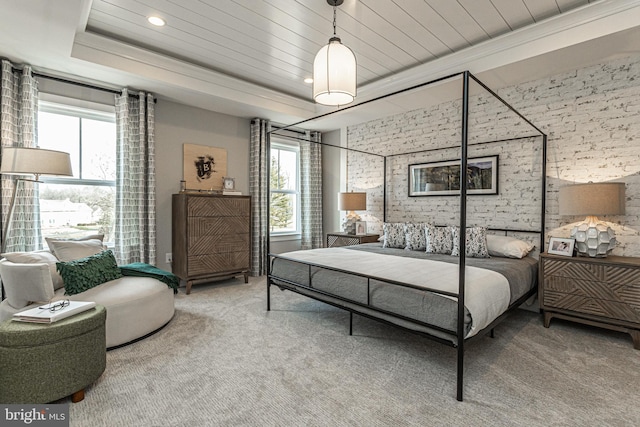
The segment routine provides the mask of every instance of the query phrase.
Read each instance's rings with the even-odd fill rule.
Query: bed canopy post
[[[265,167],[266,173],[265,177],[266,181],[266,212],[267,230],[264,243],[265,247],[263,263],[264,261],[266,264],[266,272],[267,278],[271,276],[271,268],[269,255],[270,253],[270,218],[271,208],[270,210],[271,192],[270,184],[271,169],[270,165],[271,161],[270,149],[271,137],[271,130],[270,128],[265,137],[266,163]],[[267,281],[267,311],[270,311],[270,289],[271,283],[268,278]],[[260,183],[260,188],[263,188],[262,183]]]
[[[542,176],[541,185],[541,214],[540,237],[540,243],[539,252],[543,253],[545,249],[545,233],[546,211],[546,172],[547,150],[547,134],[542,133],[542,155],[541,178]]]
[[[386,179],[387,165],[387,156],[384,156],[383,159],[383,223],[386,222],[387,218],[387,206],[386,193],[387,183]]]
[[[457,400],[462,402],[463,398],[464,349],[465,333],[464,321],[465,299],[465,276],[466,254],[466,206],[467,184],[466,174],[467,166],[468,125],[469,91],[469,71],[463,72],[462,105],[461,142],[460,185],[460,221],[459,244],[459,276],[457,328]]]

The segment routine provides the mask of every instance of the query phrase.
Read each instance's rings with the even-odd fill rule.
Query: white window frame
[[[115,110],[114,106],[107,105],[49,94],[41,93],[38,103],[38,112],[44,112],[81,118],[80,122],[84,119],[88,119],[112,123],[116,123]],[[79,134],[79,165],[78,178],[72,177],[40,176],[40,182],[47,184],[76,185],[89,186],[116,187],[116,180],[82,179],[82,149],[83,145],[81,128],[80,123]],[[114,242],[104,242],[107,246],[111,247]]]
[[[269,202],[271,204],[271,194],[276,193],[291,194],[295,195],[296,210],[296,230],[288,231],[270,231],[270,238],[275,241],[297,240],[301,238],[301,214],[300,177],[300,151],[299,144],[279,139],[272,138],[271,145],[271,150],[275,149],[285,151],[290,151],[296,153],[296,167],[295,190],[273,190],[269,184],[270,195]],[[271,162],[272,153],[270,151],[269,156],[269,162]],[[270,176],[269,178],[269,183],[271,183]]]

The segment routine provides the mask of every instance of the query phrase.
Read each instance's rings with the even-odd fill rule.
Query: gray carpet
[[[455,350],[407,332],[360,317],[354,319],[354,336],[348,336],[348,313],[295,294],[273,290],[271,312],[266,312],[264,278],[251,278],[249,285],[235,279],[214,285],[195,285],[189,297],[182,291],[176,298],[176,315],[165,328],[148,339],[108,352],[106,373],[87,391],[84,401],[70,406],[70,426],[490,426],[635,426],[640,425],[640,351],[633,349],[629,335],[596,329],[556,320],[545,330],[538,314],[519,309],[496,329],[496,339],[484,338],[467,346],[465,402],[455,400]]]

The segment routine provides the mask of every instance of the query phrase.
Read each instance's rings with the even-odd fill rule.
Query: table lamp
[[[69,153],[59,151],[36,148],[18,147],[4,147],[2,150],[2,160],[0,166],[0,174],[15,175],[34,175],[36,179],[17,178],[12,196],[8,217],[3,230],[2,239],[1,252],[5,252],[7,238],[14,211],[16,198],[18,191],[18,187],[24,181],[38,182],[39,176],[44,175],[73,176]]]
[[[625,213],[625,183],[594,183],[590,182],[585,184],[576,184],[563,187],[559,189],[559,215],[587,215],[584,222],[572,228],[571,237],[575,239],[576,252],[579,256],[600,257],[606,257],[608,252],[615,248],[616,240],[614,231],[607,225],[599,221],[598,215],[621,215]]]
[[[343,232],[356,235],[356,222],[362,218],[354,212],[357,210],[366,210],[366,192],[342,192],[338,194],[338,210],[344,211],[348,211],[346,218],[342,225]]]

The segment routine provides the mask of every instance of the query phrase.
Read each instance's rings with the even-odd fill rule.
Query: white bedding
[[[416,286],[454,293],[458,294],[458,265],[439,261],[409,258],[357,251],[341,248],[325,248],[290,252],[282,255],[292,259],[340,269],[383,279],[398,281]],[[510,297],[510,290],[508,281],[502,274],[481,268],[465,266],[466,280],[465,305],[472,318],[471,327],[467,337],[472,336],[487,326],[508,308]],[[456,297],[449,297],[455,301]]]

